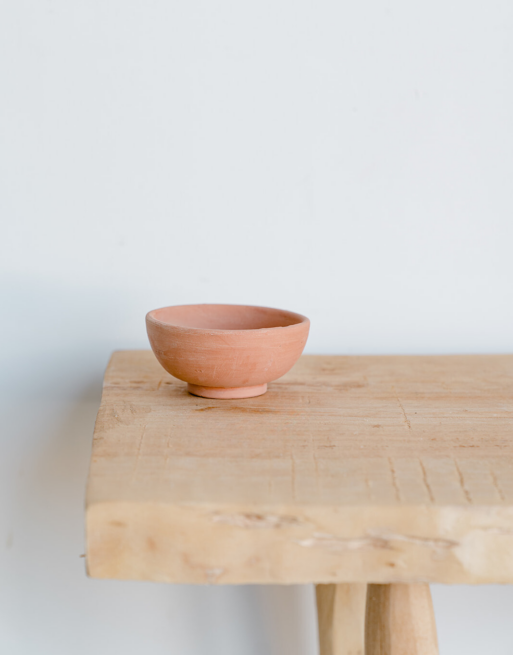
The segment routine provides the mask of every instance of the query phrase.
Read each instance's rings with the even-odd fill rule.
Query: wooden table
[[[438,652],[428,583],[513,583],[513,356],[371,356],[367,357],[303,356],[290,373],[271,385],[264,396],[242,400],[210,400],[188,395],[184,384],[165,373],[150,351],[115,352],[108,366],[95,432],[87,495],[87,567],[92,577],[184,583],[234,584],[245,583],[316,583],[322,655],[358,654],[426,655]]]

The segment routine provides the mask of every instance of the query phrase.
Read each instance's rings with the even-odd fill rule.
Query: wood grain
[[[316,596],[318,620],[320,655],[364,655],[365,615],[367,584],[318,584],[316,588]]]
[[[438,655],[438,646],[434,614],[429,584],[369,584],[367,592],[365,631],[365,655]]]
[[[188,395],[184,384],[165,373],[150,351],[115,352],[109,365],[95,431],[87,497],[87,563],[91,576],[201,583],[404,582],[486,583],[513,581],[513,356],[361,357],[303,356],[289,374],[271,385],[266,395],[248,400],[208,400]]]

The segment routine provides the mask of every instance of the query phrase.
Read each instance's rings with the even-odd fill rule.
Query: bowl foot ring
[[[267,390],[267,384],[265,383],[260,385],[234,388],[220,388],[200,386],[188,383],[187,388],[188,392],[194,395],[206,398],[215,399],[238,399],[249,398],[263,395]]]

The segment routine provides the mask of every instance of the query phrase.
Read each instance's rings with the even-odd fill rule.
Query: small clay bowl
[[[278,379],[290,370],[301,354],[307,341],[310,323],[309,319],[299,314],[283,310],[263,307],[238,305],[203,304],[165,307],[149,312],[145,318],[149,340],[154,353],[165,370],[175,377],[186,382],[189,393],[208,398],[223,399],[246,398],[262,395],[266,392],[268,382]]]

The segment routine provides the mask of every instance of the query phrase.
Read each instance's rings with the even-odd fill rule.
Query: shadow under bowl
[[[188,391],[192,394],[208,398],[248,398],[266,393],[268,383],[279,378],[289,371],[302,353],[308,337],[310,323],[309,319],[299,314],[288,311],[263,307],[239,305],[202,304],[165,307],[151,311],[145,316],[149,340],[153,351],[163,368],[173,376],[188,383]]]

